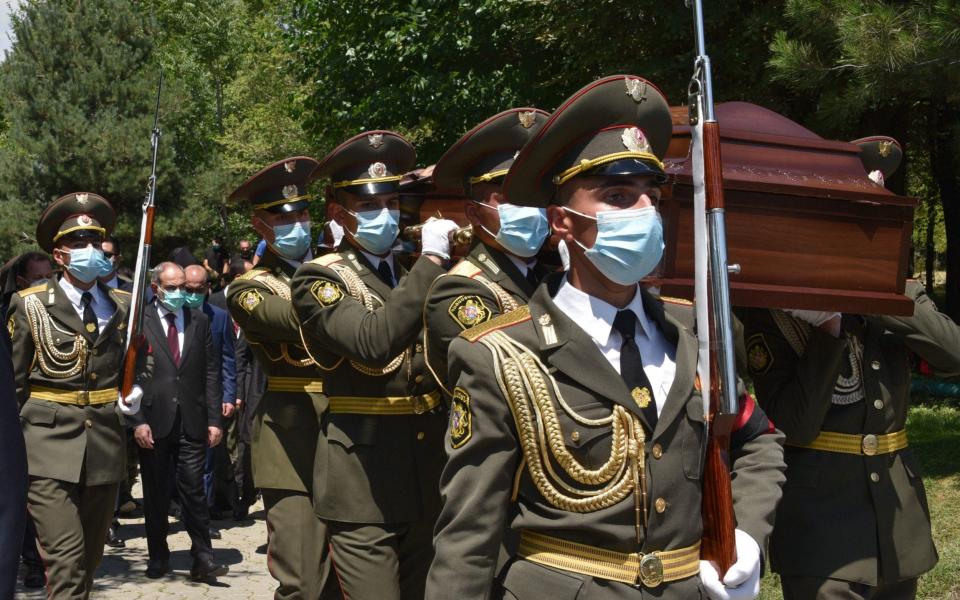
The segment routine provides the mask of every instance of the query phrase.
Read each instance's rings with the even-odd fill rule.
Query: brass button
[[[573,431],[570,436],[571,440],[574,442],[579,442],[580,438],[580,434],[579,431]]]
[[[92,381],[96,381],[98,377],[98,374],[95,372],[91,372],[93,373],[90,373],[89,377]]]
[[[424,378],[425,377],[421,374],[419,374],[415,376],[414,381],[418,384],[423,382]]]
[[[425,437],[425,433],[421,431],[416,434],[417,440],[423,440]]]
[[[880,399],[876,399],[873,404],[874,406],[877,410],[881,410],[884,406],[884,402]]]
[[[660,497],[656,499],[654,506],[657,513],[664,513],[667,507],[667,503],[664,498]]]
[[[871,368],[874,370],[879,370],[880,368],[880,362],[876,360],[875,360],[871,362]]]
[[[87,418],[84,422],[85,427],[89,429],[90,428],[92,428],[93,424],[92,420],[88,419]]]
[[[877,483],[880,481],[880,477],[878,473],[877,472],[873,472],[870,474],[870,478],[872,482]]]
[[[659,443],[655,443],[652,448],[651,453],[654,459],[659,459],[663,456],[663,451],[662,447]]]
[[[867,434],[862,439],[862,451],[865,456],[873,456],[877,454],[879,447],[879,441],[876,435],[872,434]]]
[[[423,353],[423,345],[419,343],[416,343],[415,346],[415,352],[418,353]]]

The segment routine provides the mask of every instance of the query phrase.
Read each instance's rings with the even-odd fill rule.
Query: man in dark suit
[[[156,298],[145,311],[145,333],[153,360],[155,377],[146,387],[141,411],[130,418],[139,450],[144,492],[144,505],[149,557],[147,572],[148,578],[159,578],[169,571],[167,542],[170,474],[173,469],[184,523],[192,542],[191,551],[194,560],[190,576],[195,580],[204,580],[226,574],[228,567],[214,563],[209,531],[209,514],[203,490],[203,471],[206,445],[216,446],[221,440],[221,391],[219,354],[215,348],[208,319],[201,310],[184,308],[186,277],[182,268],[172,262],[164,262],[154,269],[151,284]]]
[[[246,518],[250,507],[256,500],[256,490],[253,479],[251,457],[251,433],[253,429],[253,419],[260,401],[267,389],[267,377],[242,331],[237,335],[236,344],[237,396],[236,417],[237,456],[234,462],[234,478],[238,495],[234,506],[233,517],[238,521]]]
[[[0,497],[0,597],[8,598],[13,596],[26,518],[27,484],[27,463],[24,441],[17,413],[16,393],[11,358],[11,346],[6,330],[0,330],[0,478],[4,483]]]

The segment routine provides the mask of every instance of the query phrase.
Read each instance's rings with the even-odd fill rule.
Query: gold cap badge
[[[638,103],[642,102],[645,98],[647,90],[647,86],[646,82],[639,79],[629,78],[630,77],[624,79],[626,87],[626,94],[630,96],[634,101]]]
[[[368,134],[368,141],[369,145],[375,149],[378,149],[382,145],[383,141],[383,134]]]
[[[536,119],[536,113],[533,111],[526,111],[518,113],[518,118],[520,123],[525,129],[529,129],[535,123]]]
[[[295,171],[296,167],[296,160],[289,160],[284,163],[284,167],[287,173],[292,173]]]
[[[632,152],[645,153],[652,153],[650,145],[644,133],[638,127],[631,127],[624,130],[621,137],[622,142],[625,147]]]
[[[381,178],[387,175],[387,169],[385,164],[381,162],[374,162],[368,169],[368,173],[371,178]]]
[[[282,190],[282,194],[285,199],[289,199],[298,195],[298,189],[296,185],[289,185],[283,186]]]
[[[86,193],[79,193],[77,194],[76,195],[76,199],[77,203],[83,205],[87,203],[88,199],[88,194]]]

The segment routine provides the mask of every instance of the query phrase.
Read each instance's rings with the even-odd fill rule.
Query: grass
[[[933,570],[921,577],[917,597],[921,599],[937,599],[960,600],[960,407],[956,401],[945,401],[937,403],[918,405],[911,408],[907,422],[908,437],[920,460],[931,512],[933,537],[941,559]],[[763,578],[760,599],[765,600],[782,600],[782,595],[778,577],[771,572]]]

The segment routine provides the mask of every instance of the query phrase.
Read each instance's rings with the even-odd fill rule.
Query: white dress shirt
[[[619,309],[606,302],[591,296],[576,288],[565,278],[553,300],[562,311],[591,337],[601,352],[614,369],[620,372],[620,351],[623,341],[621,335],[612,326],[618,310],[629,309],[637,316],[639,325],[636,329],[635,340],[638,346],[646,375],[650,382],[659,416],[675,378],[676,370],[676,347],[667,340],[655,323],[649,319],[645,313],[639,288],[631,302],[623,309]]]
[[[391,253],[384,257],[381,257],[361,250],[360,252],[365,256],[372,266],[374,271],[378,273],[380,263],[385,262],[390,269],[393,279],[392,285],[396,286],[399,282],[393,253]]]
[[[91,304],[98,321],[98,332],[102,332],[104,328],[112,317],[115,311],[115,306],[106,296],[99,286],[95,284],[88,290],[83,290],[78,288],[68,281],[66,277],[59,278],[59,286],[73,306],[82,322],[84,309],[82,303],[82,294],[87,291],[90,292],[92,297]]]
[[[175,324],[178,334],[178,343],[181,356],[183,351],[185,324],[184,312],[182,308],[175,312],[169,310],[157,300],[156,306],[164,334],[166,336],[169,325],[166,315],[171,314],[175,314]]]

